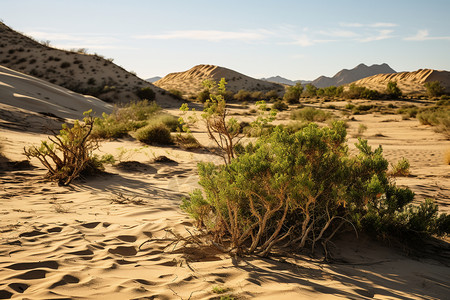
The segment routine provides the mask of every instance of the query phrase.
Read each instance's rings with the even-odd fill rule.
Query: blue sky
[[[372,64],[387,63],[397,71],[412,71],[422,68],[450,70],[450,0],[417,1],[413,0],[376,0],[305,1],[261,0],[219,1],[181,0],[138,1],[134,0],[122,1],[8,0],[1,0],[0,18],[6,25],[40,40],[49,40],[53,46],[66,49],[77,48],[87,48],[89,53],[97,53],[109,58],[126,69],[134,71],[142,78],[165,75],[171,72],[186,70],[197,64],[213,64],[223,66],[257,78],[278,75],[291,79],[314,79],[321,75],[331,76],[343,68],[354,68],[358,63]]]

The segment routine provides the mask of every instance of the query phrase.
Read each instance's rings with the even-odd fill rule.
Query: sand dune
[[[139,99],[135,93],[138,88],[151,87],[156,93],[156,100],[162,104],[173,101],[170,97],[163,95],[163,90],[144,80],[132,73],[115,64],[112,59],[107,59],[97,54],[93,55],[87,54],[82,51],[69,51],[57,49],[42,44],[12,29],[0,21],[0,64],[17,71],[31,75],[80,93],[94,95],[103,100],[110,102],[126,102]]]
[[[391,74],[380,74],[358,80],[354,82],[357,85],[384,92],[389,81],[395,81],[404,94],[425,94],[426,90],[424,86],[425,82],[439,81],[446,91],[450,93],[450,72],[446,71],[441,71],[429,69],[421,69],[413,72],[403,72]]]
[[[212,65],[198,65],[188,70],[183,72],[170,73],[153,84],[167,90],[175,89],[180,91],[186,95],[195,95],[204,89],[202,82],[208,79],[218,82],[221,78],[225,78],[227,82],[227,89],[233,92],[237,92],[242,89],[249,91],[253,91],[258,90],[263,91],[276,90],[282,92],[284,91],[284,87],[278,84],[256,79],[237,72],[226,68]]]
[[[56,299],[218,299],[219,295],[213,292],[213,287],[221,287],[238,299],[445,299],[450,289],[450,249],[435,248],[432,244],[423,249],[422,258],[409,257],[400,251],[383,246],[364,236],[344,235],[336,241],[333,252],[334,263],[324,263],[319,255],[316,259],[307,253],[290,252],[270,258],[248,257],[231,257],[212,247],[202,247],[173,240],[175,235],[187,238],[196,230],[191,219],[179,209],[181,197],[197,186],[196,162],[201,161],[221,161],[211,154],[189,152],[175,148],[146,147],[131,139],[102,142],[99,154],[110,153],[117,156],[120,152],[123,163],[106,168],[109,174],[77,181],[71,187],[62,187],[42,179],[46,171],[34,160],[34,169],[16,169],[0,173],[0,202],[0,298]],[[450,144],[428,126],[420,125],[417,120],[401,120],[400,116],[361,115],[349,123],[349,143],[351,150],[356,139],[351,136],[362,122],[369,128],[364,135],[373,146],[383,145],[385,155],[391,163],[404,156],[410,159],[413,176],[397,179],[398,184],[410,186],[418,195],[417,202],[426,197],[436,197],[444,211],[449,212],[450,190],[448,183],[448,167],[443,162],[443,154]],[[47,135],[0,129],[0,142],[4,147],[4,155],[11,160],[22,160],[21,151],[23,146],[39,143]],[[162,155],[169,156],[174,162],[154,162],[153,158]],[[235,109],[236,114],[243,114],[245,110]],[[336,101],[337,106],[346,104]]]
[[[112,111],[112,105],[94,97],[78,94],[69,90],[34,77],[0,66],[0,120],[4,126],[9,126],[12,128],[23,128],[39,130],[43,130],[43,127],[60,127],[59,123],[73,119],[81,119],[83,116],[83,112],[92,109],[98,116],[104,112],[109,113]]]

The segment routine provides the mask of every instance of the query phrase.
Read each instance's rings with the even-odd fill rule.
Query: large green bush
[[[280,127],[268,136],[260,139],[254,144],[249,144],[244,151],[227,165],[218,166],[211,163],[199,163],[198,168],[202,190],[196,190],[182,201],[182,208],[211,233],[216,243],[230,251],[240,254],[268,254],[275,245],[294,246],[297,250],[309,245],[313,248],[321,242],[325,249],[328,241],[345,226],[351,224],[357,230],[365,229],[378,235],[412,233],[419,229],[421,233],[449,233],[449,217],[445,215],[438,217],[434,212],[435,206],[427,202],[418,208],[406,206],[413,200],[414,194],[409,189],[396,187],[387,176],[388,162],[383,158],[381,146],[373,151],[363,139],[356,145],[360,153],[356,156],[349,156],[346,144],[346,130],[343,122],[334,122],[332,127],[321,128],[312,123],[292,134]]]

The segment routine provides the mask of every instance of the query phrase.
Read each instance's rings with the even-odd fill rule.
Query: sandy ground
[[[307,253],[293,253],[265,259],[257,257],[235,258],[223,254],[212,248],[185,247],[173,241],[175,235],[189,237],[195,230],[192,221],[179,207],[182,196],[197,186],[196,162],[221,160],[205,152],[191,152],[169,147],[165,148],[144,146],[131,138],[103,143],[99,153],[110,153],[128,166],[121,168],[109,166],[105,175],[78,181],[68,188],[43,180],[44,170],[37,161],[31,161],[35,168],[0,172],[0,299],[219,299],[220,295],[213,292],[214,286],[228,289],[226,293],[241,299],[446,299],[450,294],[450,259],[432,259],[432,255],[408,257],[404,252],[383,246],[363,236],[357,238],[352,234],[341,237],[333,250],[334,263],[324,263],[321,257],[312,257]],[[361,122],[369,128],[364,134],[373,146],[382,145],[386,157],[393,162],[405,156],[411,163],[412,177],[397,178],[397,183],[411,187],[421,201],[426,197],[435,198],[443,210],[449,212],[450,197],[449,166],[444,164],[443,155],[450,147],[450,142],[427,126],[420,125],[417,120],[403,120],[397,115],[355,115],[356,120],[349,122],[349,143],[351,150],[356,139],[352,137]],[[22,148],[46,138],[44,134],[28,133],[2,128],[0,134],[5,156],[12,161],[23,160]],[[175,161],[171,163],[153,163],[154,157],[165,155]],[[450,250],[435,257],[450,257]],[[206,142],[205,135],[197,134],[201,141]],[[244,110],[235,110],[238,115]]]

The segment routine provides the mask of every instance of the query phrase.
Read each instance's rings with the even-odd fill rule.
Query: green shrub
[[[314,85],[310,84],[307,84],[304,89],[303,94],[306,97],[313,97],[317,95],[317,89]]]
[[[303,85],[302,87],[301,83],[296,83],[296,85],[295,86],[291,86],[287,88],[283,98],[287,103],[291,104],[295,104],[299,103],[299,100],[301,96],[303,91]]]
[[[442,133],[450,140],[450,106],[438,106],[427,109],[423,110],[416,115],[421,124],[435,126],[435,131]]]
[[[173,140],[174,138],[174,142],[181,148],[187,150],[198,149],[202,148],[201,144],[198,141],[191,133],[180,133],[175,135],[174,134]]]
[[[410,173],[410,165],[409,161],[405,158],[403,157],[402,159],[398,161],[396,165],[392,165],[392,176],[396,176],[394,177],[401,176],[408,176]]]
[[[397,82],[391,81],[390,80],[387,84],[386,93],[388,97],[395,99],[400,98],[398,97],[402,96],[402,93],[400,89],[397,85]]]
[[[354,83],[350,85],[348,90],[342,94],[345,98],[354,99],[367,99],[372,100],[377,99],[381,97],[380,93],[374,90],[367,89],[366,87],[360,86],[356,86]]]
[[[167,114],[160,117],[156,114],[162,109],[154,102],[150,102],[147,100],[136,102],[131,102],[122,107],[115,107],[113,113],[109,115],[103,112],[102,118],[96,118],[93,130],[93,136],[107,139],[124,137],[130,132],[138,129],[148,124],[149,120],[152,119],[159,118],[160,122],[165,122],[170,128],[174,128],[174,121],[175,117],[169,117]]]
[[[396,111],[397,114],[401,114],[403,119],[415,118],[417,115],[419,111],[418,107],[412,106],[414,107],[407,107],[401,108]]]
[[[268,100],[277,99],[279,98],[279,95],[277,91],[275,90],[271,90],[267,92],[266,92],[265,96]]]
[[[77,119],[71,128],[67,124],[63,124],[59,134],[55,134],[53,137],[49,137],[50,143],[46,141],[42,141],[40,147],[31,146],[33,147],[24,148],[24,153],[28,159],[33,157],[38,159],[48,170],[46,177],[57,182],[62,185],[68,185],[76,178],[85,171],[89,171],[89,173],[97,173],[103,169],[103,160],[93,155],[93,151],[98,149],[98,141],[91,135],[94,124],[94,118],[90,116],[91,110],[84,113],[85,117],[81,123]]]
[[[202,91],[197,95],[197,100],[203,103],[207,101],[207,99],[208,101],[210,97],[210,93],[209,90],[206,89]]]
[[[305,108],[293,111],[291,114],[291,119],[312,122],[323,122],[327,120],[332,118],[332,113],[310,107],[305,107]]]
[[[248,101],[252,100],[251,93],[247,91],[243,90],[240,90],[234,95],[234,99],[240,101]]]
[[[437,97],[442,95],[445,91],[445,89],[444,89],[439,81],[433,81],[429,82],[426,82],[424,85],[426,89],[429,96],[433,97]]]
[[[151,101],[155,99],[155,92],[149,87],[146,87],[139,89],[136,91],[136,95],[142,100],[147,100]]]
[[[165,125],[161,123],[154,124],[150,124],[137,130],[135,134],[136,139],[144,143],[149,144],[169,145],[173,144],[173,141],[170,132],[169,128]]]
[[[171,89],[168,91],[170,96],[178,100],[183,100],[183,95],[181,91],[175,89]]]
[[[288,108],[288,106],[283,101],[279,100],[275,102],[274,102],[272,106],[272,109],[275,109],[279,111],[287,110]]]
[[[324,246],[349,223],[359,230],[364,230],[380,237],[394,235],[398,237],[418,234],[444,234],[450,232],[448,215],[438,216],[434,205],[427,202],[416,208],[407,205],[413,200],[414,193],[407,188],[396,187],[389,179],[387,174],[388,162],[383,158],[381,146],[373,151],[366,141],[360,139],[356,146],[360,153],[356,156],[349,156],[346,144],[346,131],[343,122],[334,122],[330,128],[320,128],[315,124],[310,124],[292,135],[278,126],[271,135],[245,147],[242,152],[226,166],[218,166],[211,163],[199,163],[198,168],[202,190],[196,190],[183,200],[181,207],[212,234],[214,240],[227,250],[240,254],[253,254],[267,255],[275,245],[285,244],[301,249],[308,245],[313,249],[320,241]]]
[[[166,125],[168,129],[172,132],[174,132],[181,131],[182,127],[177,117],[167,114],[159,114],[150,118],[147,122],[149,124],[162,124]]]

